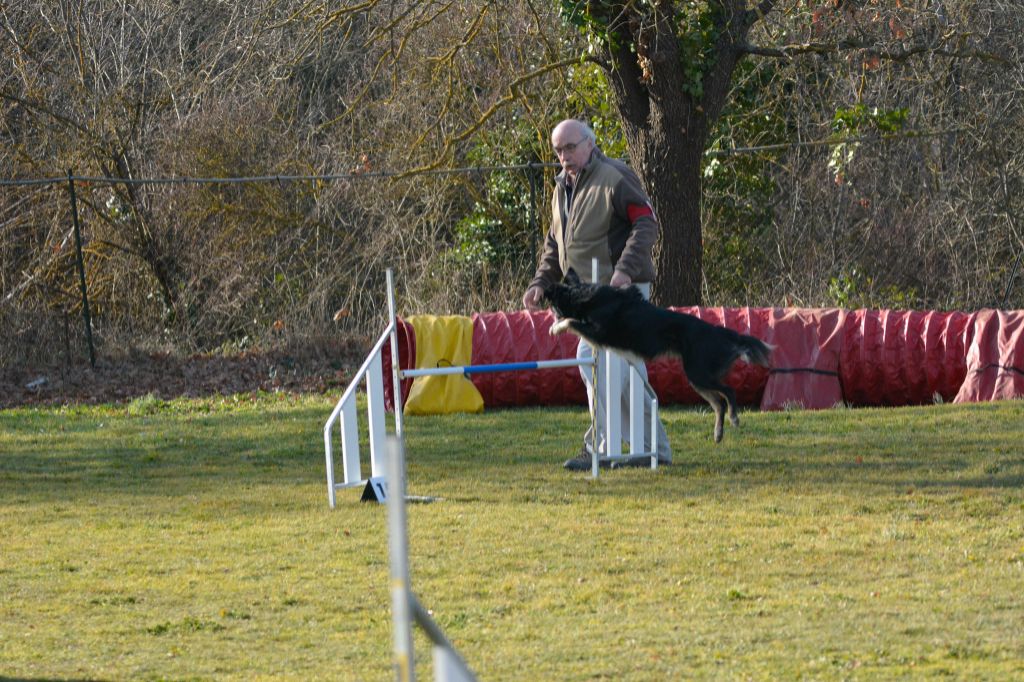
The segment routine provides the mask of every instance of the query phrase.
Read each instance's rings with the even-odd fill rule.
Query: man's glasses
[[[556,156],[562,156],[564,152],[566,154],[570,154],[574,152],[580,145],[584,143],[586,138],[585,138],[576,143],[571,143],[561,146],[554,146],[553,149]]]

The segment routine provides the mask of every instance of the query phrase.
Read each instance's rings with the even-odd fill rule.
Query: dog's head
[[[586,302],[592,297],[595,287],[582,281],[571,267],[565,274],[562,281],[550,285],[545,288],[543,296],[560,319],[585,319]]]

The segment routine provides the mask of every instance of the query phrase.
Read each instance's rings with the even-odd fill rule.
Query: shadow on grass
[[[105,682],[100,678],[38,678],[16,677],[11,677],[0,675],[0,682]]]
[[[177,414],[140,417],[110,416],[65,416],[56,412],[32,417],[34,423],[7,429],[11,444],[0,455],[0,498],[65,501],[98,497],[111,493],[145,496],[195,495],[206,489],[267,484],[284,481],[299,485],[324,481],[322,426],[325,417],[321,409],[312,407],[264,414],[257,411],[238,413],[183,415]]]
[[[712,445],[705,432],[707,414],[684,411],[670,413],[669,429],[676,447],[675,464],[655,472],[642,469],[603,471],[597,482],[586,473],[568,472],[561,467],[589,422],[583,409],[494,410],[484,414],[408,419],[406,425],[411,494],[437,495],[463,502],[506,500],[521,502],[578,499],[579,495],[672,501],[740,490],[756,491],[765,488],[828,488],[865,495],[891,493],[894,488],[939,489],[1017,489],[1024,486],[1024,460],[1015,452],[1017,435],[1011,429],[995,447],[974,431],[918,434],[890,422],[897,413],[879,413],[864,417],[847,414],[762,416],[752,428],[729,432],[723,445]],[[116,414],[63,415],[57,411],[30,415],[25,421],[0,421],[12,434],[13,452],[0,455],[0,498],[69,501],[115,493],[142,497],[200,495],[207,490],[239,489],[265,485],[326,486],[322,431],[328,408],[304,405],[283,409],[259,409],[209,414],[173,412],[137,417]],[[363,476],[370,472],[364,424],[361,443]],[[342,476],[341,447],[335,443],[335,474]]]
[[[838,466],[825,462],[795,462],[787,460],[744,461],[728,465],[682,462],[654,471],[646,469],[602,470],[598,479],[593,479],[588,472],[572,472],[562,469],[560,462],[526,464],[513,474],[509,466],[482,458],[473,464],[459,463],[442,468],[437,462],[424,463],[409,469],[409,494],[435,496],[461,504],[516,504],[577,505],[582,500],[615,500],[615,504],[661,505],[736,495],[759,497],[769,491],[816,495],[832,489],[839,496],[867,500],[926,493],[989,490],[1018,491],[1024,483],[1024,464],[1005,474],[969,475],[966,464],[948,472],[948,477],[934,477],[932,463],[895,462],[882,466],[849,465]]]

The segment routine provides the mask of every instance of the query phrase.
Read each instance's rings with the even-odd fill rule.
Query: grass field
[[[444,498],[434,504],[409,506],[413,588],[482,680],[853,679],[1024,679],[1024,401],[980,405],[743,414],[744,424],[715,447],[708,413],[670,408],[663,415],[676,452],[672,468],[608,472],[597,479],[562,471],[561,461],[576,450],[587,420],[583,409],[528,409],[406,420],[410,494]],[[0,410],[0,679],[181,680],[206,679],[391,680],[390,604],[384,506],[360,503],[357,490],[340,491],[336,510],[327,506],[321,428],[332,406],[329,399],[265,396],[165,402],[145,398],[127,406]],[[428,646],[421,636],[416,640],[420,679],[430,679]]]

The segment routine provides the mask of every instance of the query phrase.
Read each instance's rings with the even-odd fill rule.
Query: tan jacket
[[[591,259],[597,257],[599,265],[599,283],[608,284],[614,270],[619,270],[637,283],[652,282],[655,275],[652,251],[660,229],[649,200],[634,172],[624,163],[607,157],[596,147],[588,164],[577,178],[570,207],[566,212],[567,197],[566,178],[564,170],[556,178],[557,187],[552,200],[552,222],[532,285],[545,286],[560,280],[571,266],[584,281],[591,281]]]

